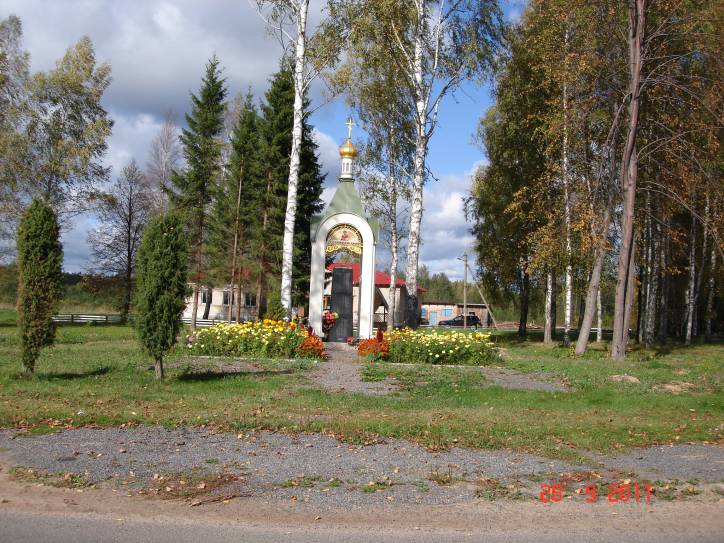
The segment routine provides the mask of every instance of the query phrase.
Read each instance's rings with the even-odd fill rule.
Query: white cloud
[[[113,132],[108,144],[108,152],[106,156],[106,164],[112,167],[111,176],[118,175],[121,169],[134,158],[142,169],[145,165],[151,141],[155,138],[161,128],[161,122],[155,117],[145,113],[134,115],[115,114],[111,111],[114,122]]]
[[[157,133],[164,114],[171,109],[183,125],[182,114],[189,108],[189,92],[198,90],[205,63],[213,53],[219,56],[230,95],[250,89],[259,98],[267,86],[268,78],[277,70],[281,49],[275,38],[269,35],[257,13],[245,0],[216,0],[209,2],[194,0],[148,0],[61,2],[4,0],[1,17],[14,12],[23,19],[25,48],[31,53],[32,70],[48,70],[82,35],[88,35],[94,43],[98,62],[110,62],[113,80],[102,101],[115,122],[106,160],[114,177],[132,157],[142,166],[146,163],[149,143]],[[462,200],[468,192],[474,164],[468,172],[451,172],[428,184],[424,196],[422,261],[433,271],[444,271],[455,278],[463,273],[455,258],[471,246],[472,239],[462,213]],[[63,237],[66,253],[66,268],[76,270],[86,267],[89,252],[85,239],[93,220],[83,216]],[[314,131],[323,172],[327,174],[323,199],[329,200],[337,183],[340,165],[337,139],[319,130]],[[334,116],[343,105],[332,103],[314,113],[317,121]],[[320,19],[323,2],[312,2],[311,27]],[[312,89],[313,101],[318,104],[319,86]]]
[[[185,20],[179,9],[174,5],[164,2],[155,9],[152,18],[161,31],[168,35],[178,34],[182,31]]]
[[[63,269],[68,272],[83,272],[89,269],[91,265],[90,254],[90,248],[87,241],[88,235],[95,226],[95,220],[89,215],[83,215],[74,220],[70,228],[61,232],[61,242],[63,246]]]
[[[340,159],[338,150],[339,146],[332,137],[314,127],[312,135],[318,146],[318,155],[320,163],[322,167],[322,173],[326,174],[325,185],[326,188],[332,188],[336,186],[338,176],[340,172]]]
[[[473,237],[470,233],[470,225],[466,222],[464,212],[464,200],[469,192],[472,177],[477,168],[485,163],[481,160],[475,163],[463,174],[448,174],[440,176],[439,180],[428,183],[424,191],[423,200],[424,209],[422,229],[421,263],[426,265],[431,273],[443,272],[455,279],[462,279],[463,271],[462,263],[456,259],[466,251],[471,257],[471,266],[474,266]]]

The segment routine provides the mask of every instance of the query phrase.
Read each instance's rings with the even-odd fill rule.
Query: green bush
[[[34,199],[24,213],[19,224],[17,236],[18,266],[18,320],[21,342],[23,367],[26,372],[32,373],[41,348],[53,345],[55,337],[55,326],[52,320],[62,294],[62,268],[63,254],[59,236],[59,227],[55,213],[47,203]]]
[[[136,288],[136,313],[134,323],[145,351],[154,358],[156,378],[163,379],[163,357],[175,343],[182,324],[181,318],[185,305],[189,245],[182,220],[176,215],[171,213],[154,219],[147,227],[138,254]]]

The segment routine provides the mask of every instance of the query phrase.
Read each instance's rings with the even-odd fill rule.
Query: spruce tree
[[[300,173],[297,197],[298,198],[294,242],[295,250],[293,276],[293,301],[295,305],[307,305],[309,295],[311,263],[311,220],[313,216],[321,212],[323,208],[321,197],[325,175],[321,173],[321,166],[317,157],[318,147],[313,138],[311,125],[304,123],[300,163]]]
[[[252,245],[251,250],[255,260],[257,273],[256,298],[258,317],[267,313],[267,295],[270,285],[270,277],[281,273],[281,254],[289,161],[289,154],[291,147],[291,135],[293,88],[290,69],[284,67],[272,77],[270,87],[261,106],[262,118],[260,125],[261,142],[260,147],[262,169],[261,173],[262,187],[258,195],[258,217],[252,229]],[[272,306],[278,305],[279,297],[272,295]],[[272,313],[276,313],[278,308],[273,306]]]
[[[186,171],[173,175],[169,195],[172,206],[182,214],[186,222],[190,237],[193,280],[192,318],[191,329],[195,332],[200,288],[207,263],[206,247],[208,219],[213,192],[221,171],[221,145],[220,138],[223,128],[223,117],[226,106],[224,101],[227,93],[220,71],[218,60],[214,55],[207,64],[200,91],[198,95],[191,94],[192,110],[186,117],[188,128],[184,129],[180,137],[187,166]]]
[[[146,228],[143,240],[138,252],[135,306],[136,312],[134,323],[145,351],[154,358],[156,379],[163,379],[163,357],[175,343],[182,326],[181,316],[185,307],[189,253],[188,237],[185,231],[184,219],[174,212],[154,218]]]
[[[237,291],[237,298],[242,290],[242,270],[248,267],[248,258],[247,249],[249,245],[250,228],[258,214],[256,205],[258,196],[262,189],[259,159],[259,116],[253,101],[251,94],[247,94],[241,106],[230,142],[231,150],[225,174],[214,193],[213,212],[210,219],[209,242],[210,270],[216,282],[230,285],[232,291]],[[240,318],[241,299],[237,299],[236,310],[236,320]],[[231,321],[231,303],[227,317]]]
[[[40,348],[53,345],[55,336],[55,326],[52,320],[62,294],[62,265],[63,257],[62,246],[59,240],[59,227],[56,214],[46,202],[34,199],[24,213],[20,222],[17,235],[18,267],[18,277],[19,281],[17,306],[23,368],[28,373],[33,373]]]

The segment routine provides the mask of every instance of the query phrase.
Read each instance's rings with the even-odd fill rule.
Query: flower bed
[[[277,358],[311,358],[322,359],[326,358],[322,340],[292,322],[265,319],[260,321],[237,324],[218,324],[198,331],[195,336],[188,336],[188,353],[215,356],[235,356]]]
[[[389,358],[390,346],[389,340],[373,338],[369,339],[360,340],[358,346],[358,355],[367,358],[368,360],[378,362]]]
[[[462,365],[484,365],[495,361],[498,357],[493,344],[490,340],[490,334],[479,332],[470,332],[444,331],[434,332],[403,329],[392,332],[387,339],[373,339],[361,341],[358,350],[359,356],[365,356],[370,360],[378,361],[383,360],[395,363],[457,364]]]

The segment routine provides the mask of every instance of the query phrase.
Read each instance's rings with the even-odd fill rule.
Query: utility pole
[[[468,262],[468,257],[467,253],[464,253],[463,256],[457,259],[464,261],[464,270],[463,293],[463,317],[464,329],[467,329],[467,284]]]
[[[473,282],[480,296],[488,311],[488,315],[489,315],[494,327],[498,329],[497,323],[493,314],[491,306],[487,302],[485,297],[480,287],[478,282],[475,278],[475,275],[470,268],[470,272],[473,278]]]

